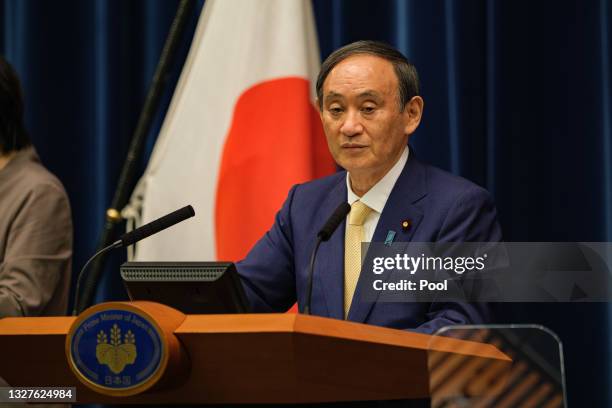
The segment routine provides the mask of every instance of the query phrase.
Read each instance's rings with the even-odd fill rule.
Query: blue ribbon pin
[[[396,234],[396,232],[392,230],[389,230],[386,237],[384,244],[387,246],[391,246]]]

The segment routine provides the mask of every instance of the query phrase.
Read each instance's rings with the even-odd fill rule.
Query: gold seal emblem
[[[160,380],[169,364],[168,341],[155,318],[174,311],[163,305],[146,302],[140,303],[109,302],[92,306],[75,319],[66,338],[65,349],[70,369],[84,385],[98,393],[109,396],[122,397],[140,394],[152,387]],[[152,315],[147,308],[154,310]]]
[[[102,329],[97,336],[96,357],[99,364],[107,365],[112,372],[116,374],[121,373],[127,364],[133,364],[137,356],[136,338],[130,329],[124,336],[122,343],[121,334],[121,329],[115,323],[110,331],[110,344],[107,335]]]

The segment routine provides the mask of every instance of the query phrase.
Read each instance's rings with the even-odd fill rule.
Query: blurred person
[[[61,182],[43,166],[29,138],[24,125],[24,104],[20,82],[13,67],[0,55],[0,318],[14,316],[64,315],[67,311],[71,270],[73,231],[69,201]]]

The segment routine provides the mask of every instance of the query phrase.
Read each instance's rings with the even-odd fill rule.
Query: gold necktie
[[[345,263],[344,286],[344,316],[347,317],[351,304],[361,269],[361,244],[364,238],[364,233],[363,224],[366,218],[372,209],[360,201],[355,201],[351,206],[351,210],[349,214],[349,222],[345,234]]]

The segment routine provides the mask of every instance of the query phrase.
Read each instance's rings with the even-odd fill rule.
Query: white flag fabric
[[[145,261],[237,260],[242,258],[259,237],[272,225],[274,217],[292,185],[332,173],[335,167],[329,154],[314,101],[314,83],[319,67],[319,55],[312,8],[309,0],[206,0],[189,54],[147,168],[123,214],[128,218],[141,213],[137,224],[143,224],[190,203],[194,208],[197,216],[139,243],[135,259]]]

